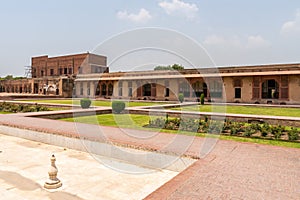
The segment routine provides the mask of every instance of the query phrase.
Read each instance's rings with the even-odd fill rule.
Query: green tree
[[[182,70],[185,68],[181,65],[177,64],[173,64],[171,67],[171,65],[165,66],[157,66],[153,69],[156,70],[175,70],[180,71],[178,70]]]
[[[184,67],[182,65],[176,64],[174,64],[170,67],[174,70],[178,70],[176,71],[184,70]]]

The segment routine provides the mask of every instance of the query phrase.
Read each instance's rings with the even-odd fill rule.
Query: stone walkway
[[[93,157],[89,153],[27,140],[17,137],[13,137],[0,134],[0,139],[2,143],[0,149],[0,200],[87,200],[112,199],[116,200],[131,199],[139,200],[145,197],[167,181],[179,173],[168,170],[153,170],[149,173],[137,174],[123,173],[105,166],[104,162],[114,162],[115,165],[126,165],[116,160],[113,161],[109,158],[101,156],[101,162]],[[56,189],[48,190],[44,188],[44,184],[48,177],[48,172],[50,165],[50,158],[53,153],[56,157],[56,165],[58,169],[58,177],[62,183],[62,187]],[[137,166],[128,164],[128,167],[138,170],[144,170]]]
[[[0,125],[2,125],[45,132],[55,134],[59,134],[71,137],[82,137],[103,142],[110,142],[114,144],[152,151],[157,151],[172,154],[188,156],[199,159],[198,161],[150,195],[146,199],[299,199],[300,195],[300,149],[288,148],[220,140],[203,138],[197,138],[189,136],[151,132],[127,129],[123,129],[76,123],[71,123],[62,121],[7,115],[0,115]]]

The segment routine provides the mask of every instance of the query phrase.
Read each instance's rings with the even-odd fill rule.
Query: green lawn
[[[62,119],[62,120],[67,121],[85,123],[92,124],[96,124],[106,126],[110,126],[126,128],[145,129],[143,126],[148,124],[150,117],[151,116],[145,115],[140,115],[130,114],[132,115],[126,114],[102,114],[104,115],[88,116]]]
[[[105,115],[87,116],[74,118],[70,118],[62,119],[61,120],[72,122],[78,122],[82,123],[95,124],[105,126],[109,126],[125,128],[129,128],[142,130],[146,130],[164,132],[173,134],[177,134],[194,135],[200,137],[206,137],[207,135],[202,133],[196,133],[184,131],[170,130],[163,129],[147,128],[143,127],[148,124],[150,118],[157,118],[154,116],[151,117],[147,115],[125,114],[103,114]],[[209,135],[211,137],[218,137],[223,140],[232,140],[242,142],[250,142],[254,143],[281,146],[287,147],[300,148],[300,143],[295,142],[291,142],[271,140],[254,138],[250,138],[233,136],[227,136],[223,135],[219,136],[213,135]]]
[[[80,104],[80,100],[77,100],[67,99],[65,100],[24,100],[24,102],[28,102],[45,103],[63,104],[75,105],[79,105]],[[167,103],[153,102],[129,102],[125,101],[126,105],[126,107],[147,106],[157,105],[161,104],[165,104]],[[111,101],[95,100],[92,101],[92,106],[100,106],[111,107]]]
[[[10,114],[10,112],[6,112],[0,111],[0,114]]]
[[[300,117],[300,108],[286,108],[272,107],[244,106],[237,106],[239,105],[233,106],[212,105],[196,105],[194,106],[190,106],[178,108],[172,108],[172,110],[192,111],[199,112],[215,112],[241,114],[247,114],[264,115],[283,116]]]

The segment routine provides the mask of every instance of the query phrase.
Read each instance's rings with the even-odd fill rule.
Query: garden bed
[[[281,140],[295,141],[300,142],[300,132],[298,128],[278,125],[271,125],[267,123],[254,122],[252,123],[226,121],[208,120],[208,117],[203,120],[199,119],[187,118],[182,119],[180,118],[169,118],[168,116],[164,118],[149,119],[149,124],[144,127],[151,128],[157,128],[171,130],[176,130],[194,132],[199,133],[218,134],[234,136],[260,138],[264,139]]]
[[[52,110],[47,107],[36,104],[34,105],[21,104],[13,103],[4,102],[0,103],[0,112],[5,113],[16,113],[23,112],[21,113],[30,112],[49,111]]]

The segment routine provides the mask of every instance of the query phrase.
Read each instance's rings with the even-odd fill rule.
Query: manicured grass
[[[144,129],[143,126],[148,124],[150,117],[147,115],[138,115],[130,114],[132,115],[124,114],[102,114],[104,115],[88,116],[73,118],[69,118],[63,119],[61,120],[67,121],[85,123],[92,124],[96,124],[104,126],[110,126],[126,128]]]
[[[66,100],[24,100],[24,102],[28,102],[45,103],[64,104],[75,105],[80,105],[80,100],[64,99]],[[133,102],[123,101],[126,103],[126,107],[147,106],[157,105],[161,104],[165,104],[167,103],[153,102]],[[98,106],[111,107],[111,101],[95,100],[92,101],[92,106]]]
[[[0,111],[0,114],[10,114],[12,112],[6,112]]]
[[[190,106],[178,108],[173,108],[172,110],[192,111],[199,112],[215,112],[241,114],[265,115],[282,116],[300,117],[300,108],[293,108],[273,107],[269,107],[249,106],[233,106],[227,105],[229,106],[217,105],[196,105],[194,106]]]
[[[74,118],[70,118],[62,119],[61,120],[72,122],[78,122],[82,123],[95,124],[105,126],[109,126],[125,128],[129,128],[143,130],[156,131],[174,134],[182,134],[195,136],[202,137],[218,137],[223,140],[230,140],[242,142],[248,142],[261,144],[265,144],[279,146],[298,148],[300,148],[300,143],[294,142],[280,141],[263,139],[232,136],[219,135],[209,135],[201,133],[197,133],[184,131],[170,130],[154,128],[145,128],[144,126],[148,124],[150,118],[158,118],[154,116],[152,117],[146,115],[124,114],[103,114],[105,115],[87,116]]]

